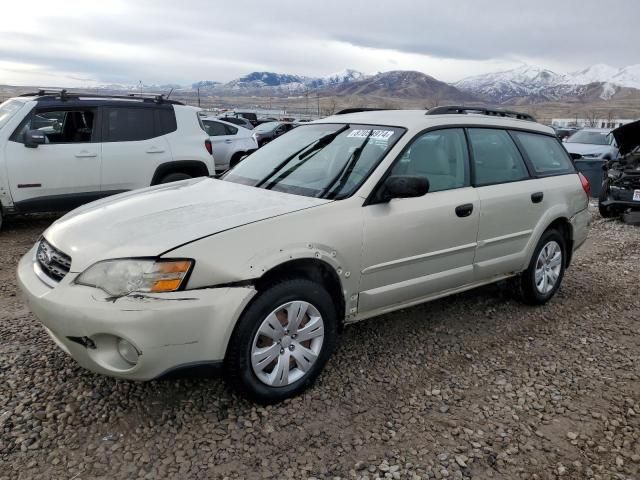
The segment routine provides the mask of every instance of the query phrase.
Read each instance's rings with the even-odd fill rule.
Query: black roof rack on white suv
[[[441,106],[430,109],[425,113],[428,115],[455,114],[466,114],[470,113],[475,114],[481,114],[491,116],[506,117],[535,122],[537,121],[533,116],[525,113],[515,111],[472,106],[458,106],[452,105],[450,106]]]
[[[53,99],[63,101],[73,99],[78,99],[82,97],[89,98],[121,99],[134,100],[139,100],[145,102],[163,103],[179,105],[183,105],[182,102],[167,99],[164,94],[146,93],[131,93],[124,95],[102,94],[97,94],[89,92],[69,92],[65,89],[40,89],[36,92],[27,93],[19,95],[22,97],[37,97],[42,100],[47,99]]]

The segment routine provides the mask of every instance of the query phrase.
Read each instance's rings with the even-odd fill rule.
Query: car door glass
[[[476,185],[486,185],[511,182],[525,179],[529,177],[524,161],[517,148],[507,131],[498,129],[472,128],[468,130],[473,154],[473,161]]]
[[[227,135],[227,131],[224,124],[218,122],[205,120],[203,123],[205,127],[205,130],[209,136],[223,136]]]
[[[25,119],[12,136],[11,140],[22,143],[24,140],[24,133],[30,130],[38,130],[45,134],[45,144],[74,143],[90,143],[94,137],[95,119],[95,109],[74,109],[72,110],[37,110],[31,115]]]
[[[238,132],[238,128],[230,126],[231,125],[223,125],[226,133],[224,134],[229,135],[236,135]]]
[[[153,108],[110,107],[106,107],[104,115],[103,141],[108,142],[140,141],[152,138],[156,136],[155,121],[155,114]]]
[[[446,129],[425,133],[414,140],[398,162],[392,168],[391,175],[414,175],[427,177],[430,184],[429,192],[434,192],[464,187],[469,184],[468,177],[468,154],[465,136],[463,129]]]
[[[556,138],[539,134],[512,131],[537,174],[547,175],[573,173],[575,171],[569,157]]]

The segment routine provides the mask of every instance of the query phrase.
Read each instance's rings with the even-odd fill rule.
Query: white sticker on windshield
[[[394,132],[389,130],[365,130],[357,129],[350,132],[347,136],[347,138],[366,138],[382,140],[388,140],[392,136]]]

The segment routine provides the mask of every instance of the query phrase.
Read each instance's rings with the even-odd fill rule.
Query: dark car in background
[[[253,136],[260,147],[296,127],[294,125],[287,122],[282,122],[277,121],[260,124],[253,131]]]

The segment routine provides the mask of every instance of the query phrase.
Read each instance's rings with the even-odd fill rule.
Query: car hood
[[[114,196],[88,204],[73,211],[58,220],[44,233],[44,237],[54,246],[72,257],[71,271],[78,273],[97,261],[113,258],[157,256],[180,245],[236,227],[330,202],[326,200],[277,192],[209,178],[197,178],[158,186]]]
[[[640,120],[620,126],[613,130],[612,133],[619,147],[619,151],[622,156],[632,151],[640,145]]]
[[[611,151],[612,149],[610,145],[597,145],[593,144],[571,143],[566,143],[565,141],[564,145],[566,149],[569,153],[574,153],[582,155],[589,154],[597,154],[599,155]]]

